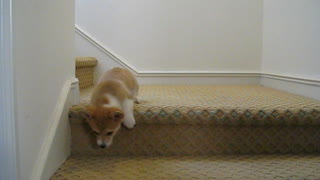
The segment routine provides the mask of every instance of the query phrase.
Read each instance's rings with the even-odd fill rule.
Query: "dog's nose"
[[[106,148],[106,146],[107,145],[104,144],[100,145],[100,148]]]

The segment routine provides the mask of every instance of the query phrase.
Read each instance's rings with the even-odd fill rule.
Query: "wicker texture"
[[[97,64],[97,60],[93,57],[80,57],[76,58],[76,76],[79,80],[79,85],[80,89],[88,88],[89,87],[93,86],[94,78],[94,68]]]
[[[288,179],[292,180],[309,179],[311,180],[320,179],[320,156],[312,155],[296,156],[298,155],[264,155],[254,156],[223,156],[201,157],[113,157],[75,156],[68,159],[58,171],[52,176],[51,180],[95,180],[112,179],[119,180],[142,179],[146,180],[165,179],[175,180],[180,179],[248,179],[256,180],[259,179]]]

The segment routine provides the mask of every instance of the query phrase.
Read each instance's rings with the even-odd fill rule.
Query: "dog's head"
[[[88,106],[85,111],[84,111],[80,113],[82,117],[86,119],[86,121],[92,130],[96,137],[96,141],[99,147],[104,148],[105,148],[111,145],[112,143],[113,138],[119,129],[121,125],[122,120],[124,116],[123,112],[118,108],[114,107],[96,106]]]

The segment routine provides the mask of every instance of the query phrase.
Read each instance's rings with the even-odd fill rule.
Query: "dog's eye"
[[[93,134],[97,136],[99,135],[99,133],[95,131],[93,131]]]
[[[113,132],[107,132],[106,135],[109,136],[113,134]]]

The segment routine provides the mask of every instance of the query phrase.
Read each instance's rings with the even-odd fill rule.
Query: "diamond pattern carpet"
[[[122,129],[116,136],[112,146],[105,150],[100,150],[96,145],[93,134],[78,114],[89,102],[92,89],[82,90],[81,104],[72,108],[70,112],[72,135],[72,155],[138,155],[204,155],[227,154],[250,154],[295,153],[315,153],[320,152],[320,102],[312,99],[257,85],[143,85],[140,90],[141,103],[135,105],[135,114],[137,125],[133,130]]]
[[[135,115],[137,124],[148,124],[152,123],[163,124],[202,124],[225,125],[320,125],[320,102],[312,99],[257,85],[145,85],[140,88],[139,96],[142,102],[135,106]],[[82,92],[82,100],[80,106],[74,106],[71,110],[70,114],[73,122],[82,120],[78,115],[78,111],[81,111],[83,106],[87,105],[90,101],[91,88]]]
[[[141,179],[149,180],[158,179],[287,179],[320,179],[320,102],[312,99],[256,85],[147,85],[141,87],[139,96],[141,100],[140,104],[135,105],[135,117],[138,125],[132,130],[122,128],[115,138],[111,147],[103,150],[97,147],[91,131],[79,114],[89,102],[92,88],[83,89],[81,93],[81,103],[71,108],[70,115],[72,138],[72,155],[57,171],[50,179],[55,180],[62,179],[66,180]]]

